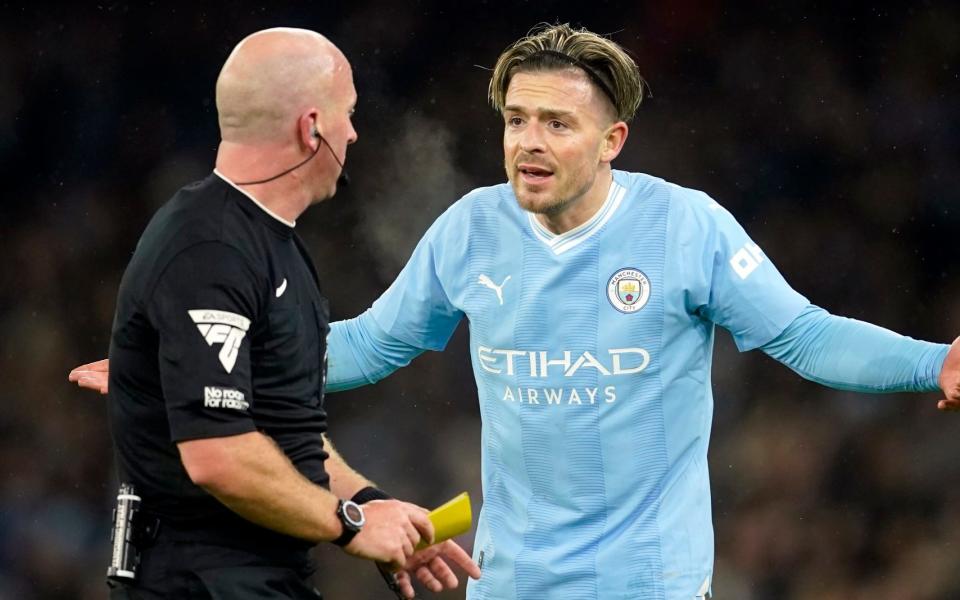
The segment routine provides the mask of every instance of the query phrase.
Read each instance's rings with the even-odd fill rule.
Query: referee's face
[[[598,176],[602,166],[609,165],[605,159],[606,133],[613,120],[611,116],[612,106],[581,70],[572,69],[516,73],[509,82],[503,114],[505,125],[503,141],[506,173],[521,207],[530,212],[553,216],[585,203],[579,202],[584,198],[605,197],[610,182]]]
[[[319,143],[329,145],[328,149],[319,148],[322,160],[315,161],[317,187],[313,203],[332,197],[336,193],[337,180],[343,170],[337,162],[346,163],[347,146],[355,142],[358,136],[353,126],[352,119],[357,100],[357,96],[349,64],[344,57],[341,64],[336,67],[327,95],[328,101],[324,103],[324,108],[319,117],[319,131],[324,139]]]

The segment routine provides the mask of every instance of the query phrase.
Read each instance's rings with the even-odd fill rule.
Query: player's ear
[[[626,123],[622,121],[618,121],[609,126],[604,136],[603,145],[601,149],[600,161],[607,163],[611,162],[618,156],[622,149],[628,136],[629,129]]]

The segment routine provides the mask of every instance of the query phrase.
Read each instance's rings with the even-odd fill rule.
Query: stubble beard
[[[523,183],[516,174],[511,182],[519,205],[524,211],[549,217],[554,217],[561,214],[572,205],[585,196],[593,184],[593,178],[589,178],[579,189],[571,190],[559,190],[555,196],[542,199],[537,198],[538,194],[532,194],[523,191]]]

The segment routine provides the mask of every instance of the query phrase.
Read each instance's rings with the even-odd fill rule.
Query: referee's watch
[[[342,547],[348,545],[352,540],[361,530],[365,522],[365,518],[363,510],[359,504],[350,500],[341,500],[339,501],[336,513],[343,527],[343,532],[339,537],[331,542]]]

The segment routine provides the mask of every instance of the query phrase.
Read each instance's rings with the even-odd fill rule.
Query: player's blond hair
[[[646,92],[647,85],[634,61],[622,47],[611,40],[582,28],[574,29],[568,24],[542,24],[503,51],[496,62],[488,89],[488,97],[491,104],[499,113],[503,111],[508,87],[512,76],[517,73],[578,68],[583,70],[594,85],[612,102],[618,120],[627,121],[632,119]]]

